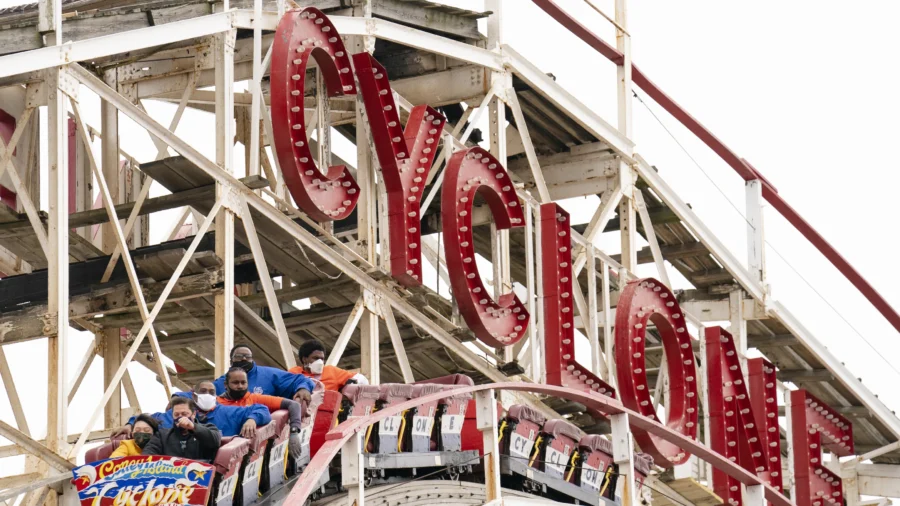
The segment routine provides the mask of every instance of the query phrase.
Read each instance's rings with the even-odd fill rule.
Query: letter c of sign
[[[660,337],[666,358],[669,383],[668,419],[666,425],[692,439],[696,439],[698,430],[698,412],[697,373],[692,346],[692,339],[687,330],[684,315],[672,292],[659,281],[650,277],[629,282],[625,287],[617,303],[615,335],[618,387],[621,399],[627,407],[658,421],[647,379],[645,356],[646,330],[648,323],[653,322]],[[668,467],[683,464],[691,455],[675,444],[665,441],[643,429],[632,427],[633,435],[643,451],[652,455],[657,465]]]
[[[503,166],[487,151],[479,147],[473,147],[453,154],[447,166],[442,188],[441,207],[444,246],[452,291],[466,324],[481,341],[490,346],[503,347],[514,344],[524,336],[530,317],[526,308],[513,292],[502,294],[496,302],[487,292],[477,267],[472,225],[473,202],[477,193],[489,205],[497,230],[501,230],[524,226],[522,209],[509,175]]]
[[[349,56],[339,34],[326,16],[315,7],[286,13],[278,24],[273,44],[271,67],[271,104],[273,128],[273,144],[287,187],[299,207],[312,218],[319,221],[339,220],[348,217],[356,205],[359,195],[359,187],[344,165],[327,167],[325,174],[318,167],[311,152],[305,121],[304,93],[306,72],[310,56],[315,59],[323,75],[329,97],[357,94]],[[317,97],[320,101],[326,97]]]

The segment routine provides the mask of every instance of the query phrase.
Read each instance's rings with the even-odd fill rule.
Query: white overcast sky
[[[629,23],[634,61],[665,91],[768,178],[781,194],[896,307],[900,307],[900,270],[893,261],[898,240],[893,232],[896,206],[891,196],[900,181],[897,161],[892,157],[898,131],[900,77],[895,53],[900,44],[900,33],[894,27],[900,5],[893,2],[812,2],[739,2],[642,0],[630,2]],[[893,410],[900,406],[899,375],[878,354],[893,360],[899,350],[896,331],[774,209],[766,209],[767,258],[773,295],[795,313],[838,358]],[[660,174],[741,259],[745,260],[745,220],[728,200],[744,211],[743,182],[733,171],[649,99],[647,103],[727,196],[727,200],[637,100],[634,104],[636,150],[660,170]],[[526,0],[506,0],[505,40],[613,125],[616,117],[615,66],[588,48]],[[38,341],[5,346],[35,436],[43,436],[46,406],[46,345]],[[100,395],[103,367],[96,359],[70,411],[69,433],[81,431]],[[188,111],[177,132],[210,157],[214,151],[212,115]],[[132,365],[144,409],[161,408],[164,396],[152,373]],[[614,44],[609,24],[579,0],[556,0],[581,20]],[[142,160],[156,155],[147,137],[123,121],[123,147]],[[598,200],[594,197],[565,203],[576,222],[586,222]],[[73,334],[69,352],[70,375],[90,342],[89,336]],[[863,335],[876,352],[773,251],[772,246]],[[151,237],[158,242],[175,212],[153,217]],[[151,113],[166,125],[175,107],[147,103]],[[96,102],[83,95],[86,120],[98,126]],[[618,238],[602,237],[599,243],[611,254],[618,252]],[[14,472],[20,459],[0,460],[0,475]],[[451,4],[480,10],[482,0],[447,0]],[[0,419],[14,423],[8,403],[0,401]],[[613,14],[613,0],[594,0],[605,12]],[[653,264],[641,266],[640,274],[655,275]],[[0,0],[0,6],[22,2]],[[242,164],[240,147],[235,158]]]

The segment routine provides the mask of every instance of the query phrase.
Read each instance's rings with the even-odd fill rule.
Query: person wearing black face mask
[[[253,360],[253,355],[251,350],[247,345],[239,344],[232,349],[230,355],[232,368],[240,368],[246,372],[248,383],[248,391],[252,393],[282,397],[308,404],[314,384],[310,379],[302,375],[294,374],[279,369],[257,365]],[[225,391],[225,374],[215,380],[216,393],[221,396]]]
[[[170,429],[160,429],[143,448],[142,455],[164,455],[209,462],[213,460],[219,448],[221,439],[221,432],[214,425],[195,422],[196,408],[193,400],[175,396],[172,400],[172,415],[174,419],[174,426]]]
[[[291,434],[289,442],[289,449],[294,459],[300,456],[302,442],[300,436],[302,425],[302,408],[299,403],[289,399],[267,395],[248,392],[248,386],[247,373],[241,367],[233,367],[225,374],[226,384],[226,391],[217,399],[219,406],[236,406],[249,407],[257,405],[265,406],[271,412],[283,409],[288,410]]]
[[[132,434],[132,439],[123,440],[116,449],[112,453],[109,458],[115,458],[141,455],[143,449],[151,439],[158,431],[158,421],[148,414],[140,414],[134,420]]]

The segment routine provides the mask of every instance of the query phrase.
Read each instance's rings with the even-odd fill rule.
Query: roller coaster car
[[[266,463],[266,455],[272,441],[278,435],[276,425],[272,422],[257,428],[255,436],[250,440],[250,448],[241,467],[240,494],[235,494],[234,506],[250,505],[256,501],[261,488],[261,475]]]
[[[251,451],[251,441],[240,437],[224,438],[213,463],[217,473],[214,485],[215,506],[232,506],[234,494],[240,479],[244,459]],[[88,450],[85,455],[85,462],[88,463],[108,459],[114,450],[118,447],[120,442],[127,438],[116,438],[109,442]]]
[[[614,499],[615,493],[617,473],[615,471],[612,449],[612,443],[607,439],[595,433],[583,436],[579,442],[580,460],[580,469],[576,474],[576,482],[584,489],[588,491],[600,492],[609,499]]]
[[[449,467],[452,472],[468,471],[479,460],[476,451],[462,451],[462,433],[471,395],[452,393],[455,388],[472,384],[471,379],[461,374],[415,384],[349,385],[342,390],[344,397],[340,418],[341,422],[353,417],[363,417],[411,400],[440,393],[447,393],[442,397],[428,401],[382,420],[368,428],[365,436],[366,466],[371,478],[380,479],[428,467]],[[388,472],[385,470],[407,470]]]
[[[614,463],[611,441],[599,435],[585,435],[580,429],[563,419],[546,420],[544,416],[533,409],[522,405],[513,405],[502,419],[500,429],[501,470],[509,486],[560,500],[575,499],[580,503],[597,505],[615,503],[617,467]],[[634,457],[636,480],[640,488],[652,469],[653,460],[649,455],[636,453]]]
[[[531,456],[540,431],[546,420],[544,416],[532,408],[522,405],[512,405],[508,411],[507,415],[501,423],[500,434],[500,447],[501,453],[520,460],[530,468],[534,461]]]
[[[439,399],[434,422],[440,426],[439,438],[431,429],[432,441],[430,448],[442,451],[462,451],[481,450],[482,437],[476,427],[474,418],[475,410],[471,393],[463,394],[456,394],[448,393],[447,397]],[[440,387],[449,392],[455,388],[474,385],[474,381],[468,376],[460,374],[454,374],[414,383],[415,386],[423,388],[413,395],[420,397],[431,391],[435,386]],[[422,405],[417,410],[417,414],[421,415],[430,411],[430,406]],[[471,414],[472,418],[470,422],[467,414]],[[465,444],[466,439],[471,443]]]

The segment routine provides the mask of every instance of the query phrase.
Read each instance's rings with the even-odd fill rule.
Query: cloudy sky
[[[652,79],[740,155],[751,161],[778,189],[780,193],[896,307],[900,307],[900,269],[893,263],[898,240],[893,232],[896,207],[891,196],[900,181],[892,150],[898,133],[896,118],[900,116],[898,64],[894,54],[900,39],[894,25],[900,4],[870,1],[821,3],[808,0],[789,2],[643,1],[630,3],[629,30],[633,38],[633,58]],[[897,365],[887,362],[898,354],[897,333],[774,209],[765,210],[769,275],[773,296],[784,303],[875,393],[893,410],[900,405]],[[743,180],[649,99],[634,104],[636,150],[654,166],[740,259],[746,259]],[[505,40],[613,125],[616,117],[615,68],[525,0],[506,0]],[[44,434],[46,370],[38,365],[46,363],[46,346],[41,342],[5,346],[35,436]],[[96,359],[70,411],[70,433],[82,429],[99,395],[103,367]],[[177,132],[210,157],[214,151],[210,114],[187,112]],[[558,0],[560,4],[609,41],[615,42],[610,25],[580,0]],[[162,391],[150,373],[132,365],[143,406],[151,409],[161,403]],[[123,121],[123,147],[142,160],[156,155],[146,136]],[[593,198],[566,202],[576,221],[587,221],[597,201]],[[75,334],[70,345],[70,372],[77,364],[91,339]],[[151,234],[157,242],[167,231],[173,213],[154,215]],[[175,108],[167,104],[148,104],[149,111],[166,124]],[[99,126],[95,100],[83,95],[86,121]],[[618,252],[618,238],[602,237],[598,242],[610,255]],[[453,0],[445,2],[481,10],[482,0]],[[8,404],[0,401],[0,419],[14,421]],[[594,0],[606,13],[613,13],[613,1]],[[0,461],[0,475],[5,473],[17,460]],[[640,274],[656,275],[653,265],[644,265]]]

